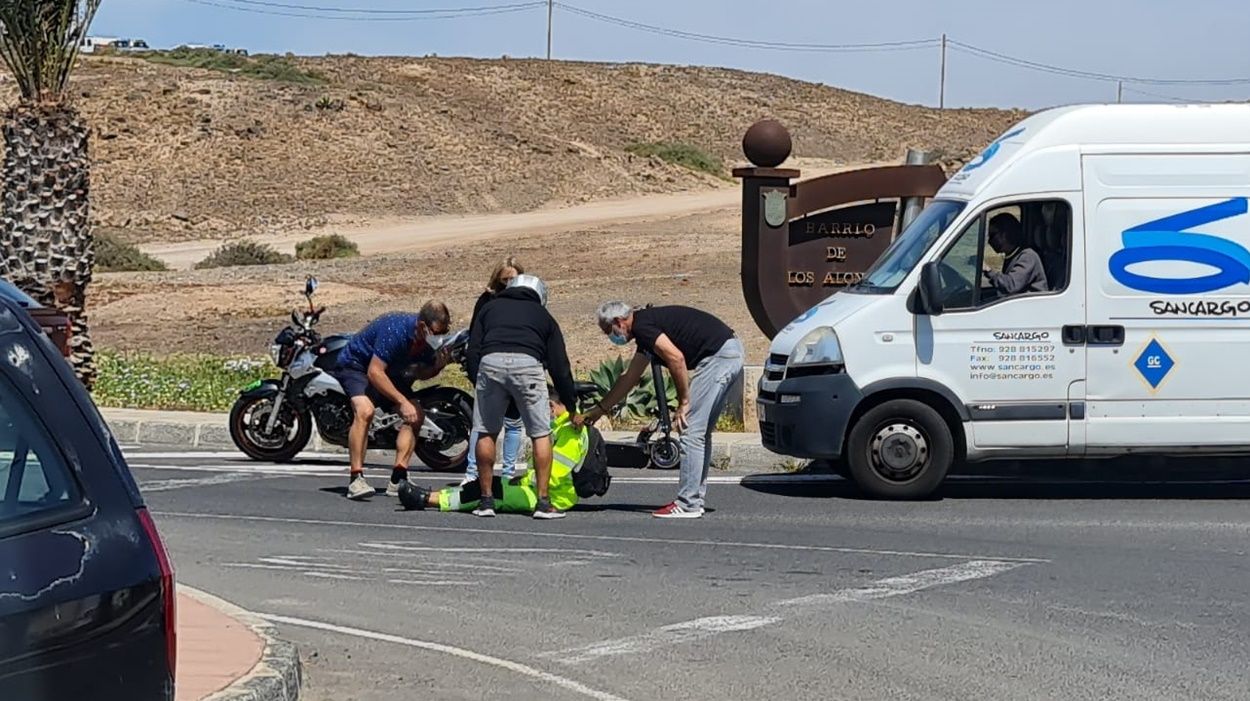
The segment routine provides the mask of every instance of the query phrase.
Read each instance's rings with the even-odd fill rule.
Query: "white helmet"
[[[538,294],[540,302],[545,308],[548,301],[548,293],[546,284],[537,276],[526,274],[521,274],[513,278],[508,284],[508,288],[521,287],[532,290]]]

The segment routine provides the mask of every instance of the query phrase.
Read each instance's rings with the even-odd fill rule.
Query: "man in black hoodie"
[[[509,401],[516,404],[532,442],[538,504],[532,516],[541,519],[563,518],[565,514],[552,507],[548,494],[553,456],[546,372],[550,372],[556,391],[565,407],[575,407],[575,386],[562,333],[558,324],[546,309],[547,293],[545,284],[534,275],[518,275],[507,288],[485,304],[472,323],[466,361],[468,374],[476,389],[473,430],[479,434],[476,450],[481,498],[475,516],[495,516],[492,486],[496,451],[495,438],[500,432]]]

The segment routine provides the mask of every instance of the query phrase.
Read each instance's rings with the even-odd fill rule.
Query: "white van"
[[[1111,456],[1132,453],[1250,453],[1250,213],[1250,105],[1095,105],[1046,110],[1017,124],[954,176],[857,285],[834,295],[790,323],[774,340],[760,386],[759,414],[763,444],[774,452],[801,458],[836,459],[865,492],[886,498],[919,498],[937,489],[954,460]],[[1020,228],[1019,246],[1005,246],[1006,264],[1032,263],[1033,291],[991,282],[1005,261],[986,241],[991,219],[998,230]]]

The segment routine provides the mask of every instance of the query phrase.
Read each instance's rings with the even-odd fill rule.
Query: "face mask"
[[[449,333],[440,335],[428,334],[425,337],[425,342],[432,350],[437,351],[446,343],[450,335]]]
[[[614,329],[613,330],[608,337],[611,343],[617,346],[624,346],[628,344],[628,338],[623,334]]]

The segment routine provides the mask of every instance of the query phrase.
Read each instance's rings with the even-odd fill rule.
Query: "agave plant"
[[[635,389],[631,391],[622,405],[615,409],[615,414],[610,418],[617,419],[639,418],[650,416],[658,407],[656,386],[649,372]],[[593,399],[597,401],[601,400],[626,370],[628,365],[623,358],[619,356],[614,359],[603,362],[599,367],[591,371],[590,378],[598,390]],[[665,373],[663,395],[670,408],[675,408],[677,403],[676,387],[670,376]]]
[[[0,214],[0,273],[44,305],[54,306],[71,319],[71,361],[80,379],[90,388],[96,372],[84,307],[94,261],[94,248],[89,219],[89,182],[88,125],[68,100],[68,81],[83,40],[101,0],[0,0],[0,56],[19,89],[19,101],[4,115],[3,134],[5,153],[0,173],[2,194]]]

